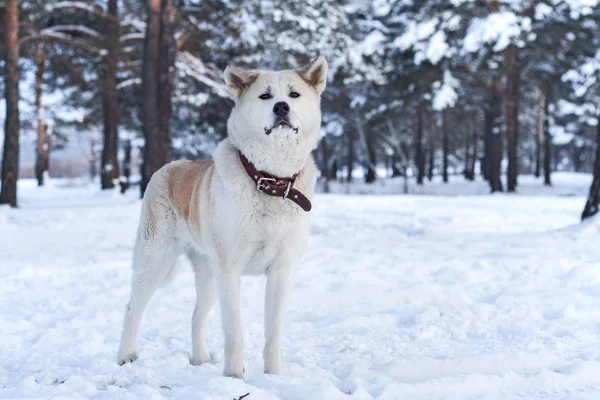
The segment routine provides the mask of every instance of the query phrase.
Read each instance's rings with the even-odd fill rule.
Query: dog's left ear
[[[327,75],[328,65],[326,59],[320,54],[317,58],[312,61],[305,67],[299,70],[295,71],[305,82],[311,86],[316,90],[318,94],[322,93],[326,86],[327,80]]]
[[[237,98],[241,97],[244,91],[248,89],[256,80],[259,74],[253,71],[249,71],[229,65],[228,65],[224,72],[224,79],[228,90],[231,94]]]

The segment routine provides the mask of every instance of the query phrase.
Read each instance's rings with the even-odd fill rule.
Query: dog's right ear
[[[246,90],[255,82],[258,77],[258,73],[253,71],[249,71],[229,65],[228,65],[224,72],[224,79],[228,90],[236,99],[240,97],[243,93]]]

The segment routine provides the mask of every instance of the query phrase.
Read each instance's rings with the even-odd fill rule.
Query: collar
[[[271,196],[284,198],[292,201],[301,207],[304,211],[309,212],[312,207],[309,199],[299,191],[293,188],[295,180],[298,174],[294,174],[291,178],[285,177],[284,178],[275,176],[263,171],[258,170],[242,153],[241,151],[238,151],[240,160],[248,175],[256,185],[256,189],[260,192]]]

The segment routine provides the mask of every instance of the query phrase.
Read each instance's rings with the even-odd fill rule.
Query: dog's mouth
[[[274,130],[278,128],[289,128],[297,134],[299,130],[298,129],[298,128],[292,126],[288,121],[283,119],[278,119],[270,128],[266,128],[265,126],[264,130],[265,134],[270,135],[273,131]]]

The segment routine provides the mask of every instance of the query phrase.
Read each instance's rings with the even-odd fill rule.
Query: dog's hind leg
[[[195,275],[197,300],[192,319],[192,355],[191,364],[195,365],[199,365],[203,363],[211,362],[211,358],[209,354],[205,339],[206,327],[209,314],[216,304],[216,284],[213,271],[210,267],[208,257],[203,256],[190,249],[187,254],[193,267]]]
[[[165,279],[173,267],[179,255],[174,244],[150,240],[140,237],[134,249],[133,268],[133,273],[131,285],[131,297],[126,309],[121,340],[118,355],[118,363],[122,365],[133,361],[137,358],[136,349],[136,339],[138,330],[144,310],[156,290]]]

